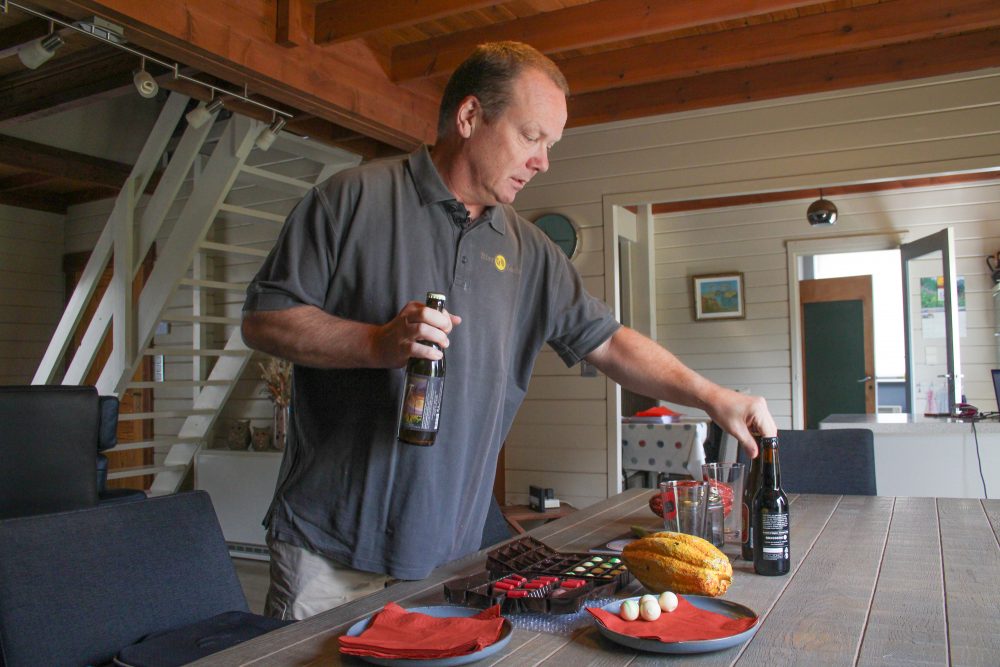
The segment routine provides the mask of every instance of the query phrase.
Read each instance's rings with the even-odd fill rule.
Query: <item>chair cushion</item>
[[[121,650],[114,660],[115,664],[124,667],[172,667],[186,664],[294,622],[266,617],[247,612],[230,611],[172,630],[151,635],[139,642]]]

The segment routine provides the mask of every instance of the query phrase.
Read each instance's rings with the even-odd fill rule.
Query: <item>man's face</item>
[[[542,72],[528,68],[512,82],[512,97],[506,109],[490,122],[484,121],[481,113],[476,117],[474,129],[467,143],[467,155],[472,169],[475,203],[487,206],[512,203],[516,196],[537,173],[547,171],[549,166],[548,151],[561,137],[568,116],[564,92]]]

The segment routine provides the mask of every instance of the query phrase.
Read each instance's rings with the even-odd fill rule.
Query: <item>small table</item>
[[[525,521],[541,521],[546,523],[553,520],[561,518],[575,512],[576,508],[567,503],[561,502],[559,507],[539,512],[527,505],[519,505],[501,506],[501,510],[508,524],[519,534],[523,534],[527,532],[520,522]]]
[[[631,473],[641,471],[648,473],[677,477],[690,477],[701,480],[701,467],[705,462],[704,444],[708,435],[709,421],[692,419],[668,423],[630,423],[622,420],[622,467],[626,477]]]

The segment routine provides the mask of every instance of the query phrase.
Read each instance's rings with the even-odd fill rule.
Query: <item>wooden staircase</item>
[[[267,255],[290,209],[314,184],[359,161],[356,156],[283,133],[266,154],[254,145],[265,124],[236,115],[195,128],[185,123],[182,135],[175,136],[189,99],[173,92],[166,102],[92,252],[33,379],[34,384],[81,384],[94,362],[98,349],[110,330],[112,351],[95,384],[102,395],[152,390],[154,410],[120,415],[121,421],[152,420],[155,438],[120,444],[109,452],[152,448],[155,464],[110,470],[109,480],[154,475],[149,494],[169,494],[180,488],[200,447],[211,446],[213,431],[239,383],[248,384],[242,404],[231,409],[233,418],[261,416],[254,404],[262,401],[255,372],[243,378],[251,353],[240,336],[240,311],[247,283]],[[94,295],[97,279],[112,265],[112,281],[102,295],[72,359],[66,359],[69,343]],[[155,243],[155,262],[139,294],[132,294],[133,278]],[[133,380],[146,358],[155,357],[162,372],[154,379]],[[166,163],[154,192],[146,199],[139,198],[157,167]]]

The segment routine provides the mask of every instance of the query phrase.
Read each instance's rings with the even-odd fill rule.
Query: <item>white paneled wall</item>
[[[0,384],[29,384],[62,313],[65,286],[62,268],[63,246],[63,215],[54,214],[0,205]]]
[[[970,171],[1000,169],[1000,71],[996,70],[691,112],[568,130],[551,155],[551,168],[518,197],[517,207],[529,220],[551,211],[563,212],[581,224],[584,252],[574,261],[596,293],[614,305],[614,278],[604,267],[613,266],[611,226],[613,207],[887,180]],[[959,272],[968,278],[970,326],[988,326],[984,256],[1000,248],[996,183],[836,199],[842,216],[835,228],[812,231],[803,219],[807,201],[658,217],[655,222],[657,340],[703,374],[732,388],[748,388],[767,397],[781,425],[788,425],[792,411],[787,273],[784,249],[785,240],[906,229],[922,236],[950,223],[958,227]],[[529,484],[555,487],[557,496],[582,507],[606,496],[619,474],[614,463],[620,434],[616,426],[613,387],[600,378],[584,378],[547,360],[545,352],[537,367],[530,391],[507,442],[507,501],[525,503]],[[747,277],[748,319],[707,324],[691,322],[690,275],[740,269]],[[969,340],[964,370],[970,401],[984,390],[972,376],[997,361],[978,339]]]

